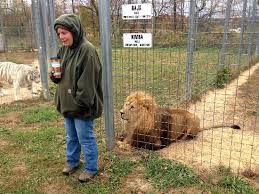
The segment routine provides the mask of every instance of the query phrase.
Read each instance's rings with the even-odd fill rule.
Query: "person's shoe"
[[[87,172],[83,172],[79,175],[78,180],[81,182],[88,182],[92,180],[96,175],[97,174],[92,174]]]
[[[73,173],[78,169],[79,165],[78,165],[74,167],[72,167],[68,164],[66,164],[66,165],[62,171],[63,175],[66,175],[67,176]]]

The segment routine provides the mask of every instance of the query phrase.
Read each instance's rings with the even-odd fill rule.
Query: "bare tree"
[[[95,29],[96,27],[99,28],[98,25],[99,27],[99,14],[97,2],[96,0],[92,0],[86,1],[80,0],[80,5],[91,12],[92,18],[92,22],[93,22],[92,24]],[[96,17],[97,19],[95,20],[94,18]],[[96,21],[97,23],[97,24],[95,23]]]
[[[117,37],[121,35],[120,32],[120,28],[124,28],[125,23],[122,21],[121,16],[121,7],[123,3],[124,5],[124,1],[122,0],[111,0],[111,19],[112,27],[111,31],[112,35],[113,36]]]
[[[184,0],[181,0],[181,28],[183,31],[184,27],[184,16],[185,18],[184,13],[185,5]]]
[[[173,2],[173,30],[176,31],[177,27],[177,1],[175,0],[173,0],[172,4]]]
[[[152,24],[152,29],[154,36],[156,33],[156,18],[165,10],[166,6],[165,7],[166,3],[165,4],[164,0],[159,1],[161,2],[157,2],[154,0],[152,0],[153,11],[154,15],[153,13]]]

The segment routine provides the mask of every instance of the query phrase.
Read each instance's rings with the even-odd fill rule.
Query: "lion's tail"
[[[228,128],[236,129],[240,130],[242,128],[238,125],[234,124],[229,125],[225,124],[227,125],[221,124],[217,125],[214,125],[214,126],[202,129],[201,131],[204,130],[209,130],[215,128],[230,127]]]

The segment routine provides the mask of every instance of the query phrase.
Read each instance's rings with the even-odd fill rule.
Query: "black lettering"
[[[134,5],[132,5],[132,10],[137,10],[137,7]]]
[[[141,34],[133,34],[135,35],[131,35],[131,39],[143,39],[143,35]]]

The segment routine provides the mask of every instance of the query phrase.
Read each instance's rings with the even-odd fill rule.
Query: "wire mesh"
[[[122,116],[119,112],[125,100],[132,92],[141,90],[154,97],[159,107],[167,110],[171,108],[179,108],[190,111],[200,118],[201,129],[206,129],[200,132],[188,141],[180,139],[186,131],[176,139],[170,139],[171,145],[162,145],[160,152],[165,157],[180,160],[189,164],[205,167],[212,167],[223,164],[232,168],[236,171],[246,168],[258,169],[258,128],[257,124],[258,110],[258,86],[250,86],[251,80],[258,79],[254,57],[257,46],[256,41],[257,34],[256,29],[258,25],[256,21],[258,8],[254,1],[232,1],[148,1],[144,3],[152,3],[154,9],[153,18],[149,20],[122,20],[120,5],[129,3],[141,5],[140,1],[129,1],[114,5],[116,11],[112,12],[113,40],[113,77],[114,83],[113,88],[115,104],[115,125],[117,131],[125,131],[125,126],[129,125],[127,120],[121,121]],[[144,33],[151,32],[153,37],[153,48],[122,48],[122,33]],[[153,150],[154,137],[148,133],[136,127],[132,145]],[[158,130],[162,141],[169,134],[163,135],[163,131],[175,130],[175,124],[169,119],[165,121],[161,118],[156,120],[156,117],[170,117],[168,112],[158,116],[155,111],[155,123],[160,122],[160,127],[153,125],[154,131]],[[136,110],[134,114],[138,114],[136,121],[146,113],[139,109],[140,113]],[[239,125],[241,130],[225,127],[233,124]],[[194,3],[194,8],[190,8],[190,3]],[[126,107],[121,112],[131,109]],[[187,92],[190,92],[190,100],[188,96]],[[165,122],[167,126],[161,127]],[[194,9],[194,14],[189,12]],[[184,124],[183,129],[188,125]],[[146,118],[147,122],[151,122]]]
[[[162,121],[158,119],[156,125],[163,125],[166,133],[175,123],[170,122],[170,108],[181,108],[197,115],[200,120],[201,129],[206,129],[188,140],[181,140],[182,134],[176,139],[170,139],[167,132],[161,140],[167,142],[159,152],[165,157],[182,161],[189,164],[204,167],[212,167],[223,164],[239,171],[245,168],[259,169],[259,153],[258,149],[259,135],[259,128],[257,123],[259,111],[259,93],[258,89],[259,71],[256,57],[259,53],[259,39],[258,6],[255,0],[222,0],[210,1],[166,0],[162,1],[156,0],[139,1],[135,0],[125,1],[111,0],[111,7],[112,74],[113,81],[112,85],[115,119],[114,117],[115,133],[124,132],[127,121],[122,120],[120,111],[123,107],[125,100],[132,92],[142,90],[155,99],[156,105],[168,112],[155,116],[156,118],[163,117]],[[6,59],[7,51],[19,51],[36,49],[34,32],[32,27],[31,15],[22,14],[19,20],[13,19],[14,12],[19,14],[24,12],[20,4],[17,10],[8,10],[14,6],[5,1],[1,1],[0,22],[1,30],[0,35],[0,46],[5,54],[1,56],[1,60]],[[56,15],[74,12],[79,15],[85,28],[87,38],[98,47],[100,43],[99,38],[98,7],[94,1],[56,1]],[[143,3],[151,3],[153,8],[153,19],[131,20],[122,20],[122,4],[141,4]],[[123,48],[123,33],[152,33],[152,48]],[[136,147],[144,147],[150,145],[146,140],[157,137],[135,132]],[[239,125],[241,130],[222,127],[210,129],[219,125],[231,125],[234,124]],[[137,116],[137,118],[144,116],[144,121],[147,114]],[[163,133],[157,126],[156,132]]]

